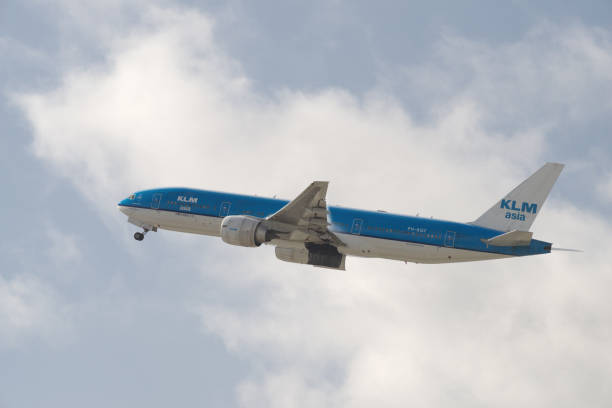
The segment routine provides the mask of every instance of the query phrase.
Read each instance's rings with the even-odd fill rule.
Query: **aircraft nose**
[[[131,211],[131,210],[128,203],[129,203],[129,199],[124,199],[117,204],[117,208],[124,214],[129,216]]]
[[[129,212],[129,208],[123,205],[119,204],[117,206],[118,210],[125,214],[125,215],[129,215],[128,212]]]

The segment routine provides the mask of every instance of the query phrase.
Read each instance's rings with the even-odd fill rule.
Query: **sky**
[[[612,5],[607,1],[408,2],[318,1],[148,1],[4,0],[0,5],[0,184],[3,188],[0,249],[0,408],[143,406],[271,407],[460,406],[609,407],[612,403],[612,311],[609,300],[612,281],[607,235],[612,226]],[[348,258],[345,272],[277,261],[271,247],[234,248],[215,238],[159,230],[140,242],[115,204],[135,191],[160,186],[184,186],[292,199],[314,180],[329,180],[328,203],[468,222],[474,219],[548,160],[567,164],[533,228],[535,238],[585,252],[449,265],[419,265],[385,260]]]

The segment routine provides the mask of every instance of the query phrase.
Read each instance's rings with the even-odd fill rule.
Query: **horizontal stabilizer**
[[[525,231],[514,230],[509,232],[498,235],[489,239],[481,239],[485,244],[493,246],[529,246],[531,242],[533,232]]]

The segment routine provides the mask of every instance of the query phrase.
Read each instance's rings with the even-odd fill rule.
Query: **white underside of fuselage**
[[[358,235],[336,233],[339,239],[345,243],[345,246],[337,248],[339,252],[348,255],[364,257],[383,258],[409,262],[437,264],[441,263],[464,262],[497,259],[510,257],[511,256],[492,253],[468,250],[410,242],[392,240],[369,237]]]
[[[337,248],[340,253],[351,256],[391,259],[408,262],[435,264],[487,260],[512,257],[508,255],[459,249],[451,247],[443,247],[410,242],[390,240],[349,234],[334,233],[346,245]],[[155,228],[213,236],[220,236],[222,218],[160,210],[120,206],[119,210],[128,216],[128,222],[147,229]],[[278,240],[274,239],[270,244],[286,247],[303,247],[303,242]]]
[[[181,232],[186,232],[214,236],[220,236],[222,218],[162,210],[120,206],[119,210],[128,216],[128,222],[147,229],[152,229],[152,227]]]

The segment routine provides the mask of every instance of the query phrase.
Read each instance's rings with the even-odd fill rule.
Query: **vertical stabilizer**
[[[533,223],[542,206],[563,168],[565,165],[558,163],[547,163],[504,197],[486,212],[471,224],[502,231],[511,231],[515,230],[524,231],[528,231]]]

